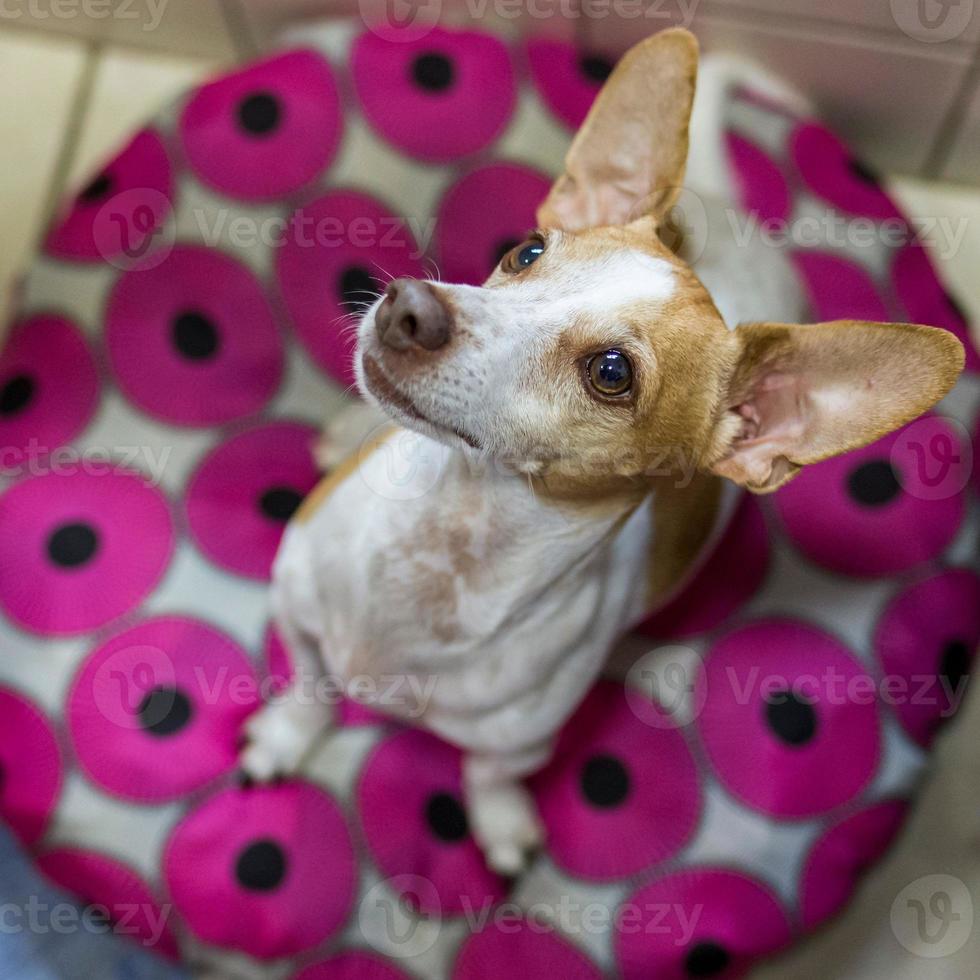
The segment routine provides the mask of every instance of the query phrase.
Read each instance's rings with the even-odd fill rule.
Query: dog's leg
[[[484,853],[490,867],[503,875],[516,875],[526,867],[531,853],[543,842],[544,834],[533,799],[520,779],[539,770],[551,756],[553,745],[549,742],[519,752],[499,753],[471,753],[463,759],[464,792],[471,831]]]
[[[278,615],[277,619],[280,632],[292,656],[295,674],[289,685],[248,719],[245,725],[247,743],[240,757],[240,764],[245,774],[258,782],[266,782],[279,776],[292,775],[298,772],[332,720],[332,706],[320,681],[325,675],[325,666],[316,640],[295,626],[287,616]]]

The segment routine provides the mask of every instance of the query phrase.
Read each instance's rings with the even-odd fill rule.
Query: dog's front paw
[[[287,701],[266,704],[245,722],[246,744],[240,755],[240,767],[245,775],[257,782],[267,782],[281,776],[289,776],[297,773],[325,727],[326,719],[299,712],[295,704]]]
[[[514,782],[481,787],[471,792],[468,802],[470,821],[474,837],[482,849],[489,866],[500,874],[511,877],[518,875],[526,869],[534,852],[541,846],[544,840],[544,832],[532,797],[522,784]]]

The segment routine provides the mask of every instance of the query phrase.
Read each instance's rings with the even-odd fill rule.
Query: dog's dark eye
[[[631,362],[625,354],[617,350],[609,350],[593,356],[587,363],[587,373],[590,384],[599,394],[609,397],[615,397],[627,394],[632,387],[633,375]]]
[[[544,251],[544,243],[539,239],[533,238],[525,241],[509,251],[504,257],[500,265],[505,271],[517,272],[533,264]]]

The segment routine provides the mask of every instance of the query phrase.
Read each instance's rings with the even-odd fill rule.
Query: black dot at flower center
[[[947,642],[942,650],[939,669],[940,676],[945,679],[951,691],[958,692],[964,680],[968,679],[971,668],[972,659],[969,647],[966,642],[957,639]]]
[[[104,199],[109,193],[113,186],[113,181],[109,174],[105,173],[101,173],[94,178],[87,186],[82,189],[78,196],[80,200],[91,203]]]
[[[417,86],[431,92],[438,92],[446,90],[454,83],[454,68],[452,62],[444,55],[437,53],[427,53],[421,55],[414,60],[411,67],[412,78]]]
[[[881,459],[867,462],[853,470],[848,479],[848,489],[851,497],[858,503],[868,507],[877,507],[888,503],[898,495],[901,489],[897,474],[889,461]]]
[[[142,729],[149,734],[162,737],[174,734],[185,728],[190,721],[193,713],[191,702],[183,692],[174,688],[157,687],[150,690],[145,696],[138,709],[137,713]]]
[[[469,831],[467,816],[462,805],[455,795],[444,792],[432,794],[426,803],[425,816],[428,825],[434,835],[441,840],[448,842],[460,841],[468,835]]]
[[[58,527],[50,536],[47,543],[48,554],[53,563],[64,568],[74,568],[89,562],[97,551],[99,543],[96,531],[88,524],[71,522]]]
[[[863,182],[874,187],[878,187],[880,183],[880,179],[875,171],[863,162],[857,159],[853,158],[848,163],[848,168],[853,175]]]
[[[685,969],[688,976],[693,977],[709,977],[717,975],[727,968],[730,962],[730,955],[722,946],[710,941],[704,941],[698,943],[690,949],[685,959]]]
[[[287,487],[273,487],[264,492],[259,501],[260,507],[265,516],[274,521],[285,523],[291,518],[302,502],[302,495],[294,489]]]
[[[275,95],[265,92],[259,92],[248,96],[239,103],[238,110],[238,121],[241,128],[247,133],[254,136],[266,136],[273,132],[278,126],[281,118],[282,112],[279,100]]]
[[[338,289],[345,304],[351,310],[368,306],[376,297],[379,290],[379,285],[377,281],[367,269],[362,266],[353,265],[348,267],[342,271],[338,284]]]
[[[175,317],[172,324],[172,342],[179,353],[189,360],[205,360],[214,356],[219,346],[219,335],[217,329],[209,318],[196,311],[186,311]]]
[[[286,876],[287,866],[287,858],[281,846],[273,840],[263,839],[254,842],[245,847],[239,854],[235,866],[235,877],[243,888],[253,891],[266,892],[271,891],[278,887]]]
[[[603,83],[611,73],[614,65],[607,59],[597,55],[591,55],[587,54],[582,56],[579,60],[579,67],[582,74],[587,79],[596,83]]]
[[[817,716],[812,704],[793,692],[789,690],[772,695],[766,703],[766,719],[770,728],[776,736],[788,745],[797,746],[805,744],[813,738],[817,727]]]
[[[630,788],[629,774],[623,764],[616,758],[606,755],[596,755],[589,759],[582,768],[580,782],[582,794],[589,803],[598,808],[609,808],[620,805],[629,794]]]
[[[27,375],[22,374],[13,377],[0,388],[0,416],[12,416],[23,410],[33,398],[35,390],[35,383],[33,378]]]

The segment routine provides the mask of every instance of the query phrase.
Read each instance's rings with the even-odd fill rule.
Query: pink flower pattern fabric
[[[192,91],[129,142],[55,218],[39,259],[86,288],[60,296],[39,276],[0,361],[0,814],[50,878],[87,901],[144,908],[137,935],[146,936],[153,910],[172,909],[155,949],[172,958],[191,947],[217,961],[248,959],[252,973],[301,980],[469,980],[502,976],[731,978],[838,912],[901,825],[927,748],[956,713],[980,638],[980,577],[962,542],[978,511],[976,396],[956,400],[876,444],[808,469],[771,498],[744,498],[703,562],[636,634],[652,670],[600,681],[563,730],[553,762],[530,782],[549,841],[524,879],[510,883],[487,870],[462,809],[458,750],[343,698],[334,730],[302,774],[269,787],[241,784],[235,767],[245,719],[293,675],[293,656],[271,626],[265,585],[285,523],[318,479],[311,452],[319,427],[352,382],[350,316],[393,276],[437,274],[475,284],[526,231],[560,161],[528,152],[526,118],[546,118],[571,138],[613,61],[552,39],[512,45],[491,34],[414,26],[399,30],[310,32],[310,44],[228,73]],[[909,230],[890,196],[824,125],[753,99],[751,113],[738,113],[731,105],[724,139],[743,210],[777,226],[819,208],[829,216]],[[968,368],[980,365],[967,320],[914,237],[862,251],[827,238],[786,246],[814,316],[919,320],[952,331],[969,346]],[[543,925],[532,913],[570,894],[608,914],[592,937],[557,917]],[[927,679],[934,696],[928,704],[883,694],[880,676],[909,686]],[[656,907],[701,909],[697,921],[650,922]],[[792,827],[797,849],[787,858],[773,826]],[[100,807],[111,813],[118,832],[108,853]],[[868,601],[859,627],[844,628],[852,603]],[[673,674],[675,656],[700,664],[693,677]],[[252,245],[235,240],[240,226],[257,232]]]
[[[137,134],[125,148],[84,186],[53,224],[46,238],[44,251],[50,256],[72,262],[119,263],[146,253],[171,213],[174,203],[174,184],[173,167],[161,136],[152,128]]]
[[[156,419],[178,425],[208,427],[246,417],[262,409],[275,392],[282,378],[283,343],[266,292],[246,267],[234,259],[212,249],[182,246],[174,248],[163,262],[135,267],[119,278],[110,296],[106,315],[105,336],[108,358],[117,382],[132,403]]]
[[[40,314],[13,325],[5,348],[0,356],[0,442],[6,455],[5,466],[48,455],[51,451],[71,442],[88,424],[98,404],[100,384],[98,369],[89,345],[75,324],[60,315]]]
[[[435,28],[420,38],[391,39],[373,31],[363,32],[352,44],[350,66],[353,83],[365,118],[386,141],[408,155],[430,163],[445,163],[477,153],[501,135],[514,109],[517,89],[511,55],[506,46],[491,34]]]
[[[296,192],[313,182],[329,165],[341,141],[342,115],[334,74],[327,60],[314,51],[293,51],[227,75],[201,87],[188,98],[180,117],[179,128],[183,149],[192,168],[204,183],[230,197],[248,200],[274,200]]]

